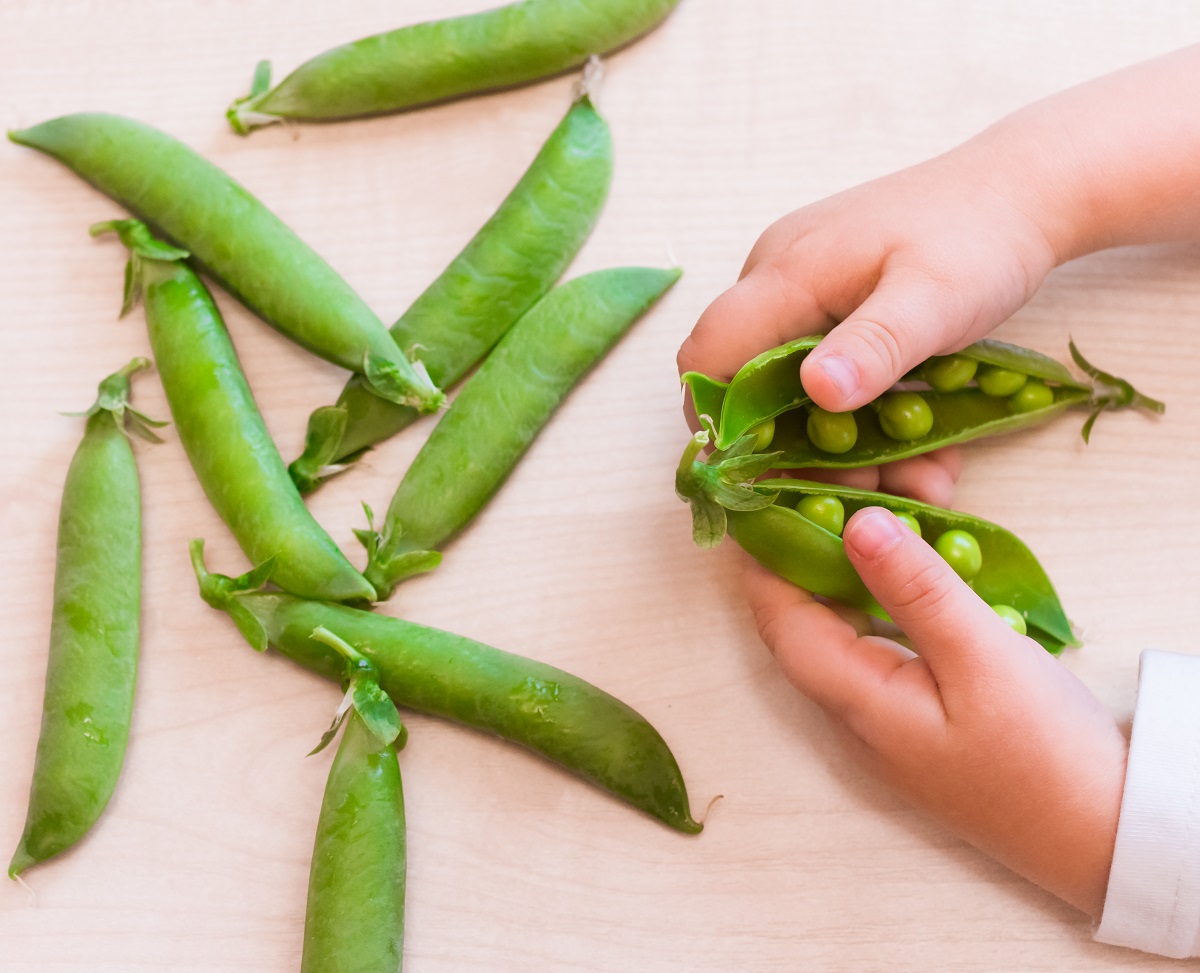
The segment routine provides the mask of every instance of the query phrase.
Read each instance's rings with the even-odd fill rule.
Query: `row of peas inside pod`
[[[777,453],[774,468],[854,468],[918,455],[944,446],[1039,424],[1074,407],[1090,411],[1082,431],[1086,441],[1098,414],[1110,409],[1136,407],[1160,414],[1165,405],[1138,392],[1125,380],[1092,366],[1071,343],[1071,356],[1087,378],[1077,379],[1062,363],[1029,349],[995,340],[981,340],[953,355],[931,358],[909,373],[893,390],[853,412],[831,413],[818,408],[806,395],[798,377],[802,360],[820,343],[820,335],[798,339],[762,353],[742,367],[729,383],[692,371],[683,376],[697,415],[710,425],[715,448],[726,451],[745,434],[755,433],[755,452],[769,448]]]

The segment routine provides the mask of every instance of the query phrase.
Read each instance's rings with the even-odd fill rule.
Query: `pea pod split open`
[[[989,604],[1010,606],[1025,618],[1029,635],[1053,654],[1079,643],[1048,576],[1028,547],[1006,529],[977,517],[887,494],[789,478],[754,480],[779,462],[775,453],[752,453],[753,437],[746,436],[727,451],[714,452],[706,461],[697,457],[709,438],[703,431],[691,440],[678,469],[676,484],[677,495],[692,505],[695,541],[702,547],[716,546],[727,532],[739,545],[766,567],[800,587],[887,620],[887,615],[862,582],[845,553],[841,537],[801,515],[796,508],[805,497],[837,497],[848,515],[866,506],[879,506],[915,518],[924,537],[933,538],[953,530],[966,531],[978,541],[983,563],[970,585]]]
[[[907,376],[903,385],[928,414],[926,425],[917,427],[915,436],[889,428],[885,411],[889,396],[842,416],[850,431],[837,445],[823,444],[811,421],[832,416],[815,409],[800,384],[799,365],[821,339],[817,336],[794,340],[751,359],[728,384],[694,372],[683,375],[697,415],[707,416],[714,430],[715,448],[726,450],[747,433],[767,423],[775,424],[769,448],[778,453],[775,468],[851,468],[902,459],[952,444],[1036,425],[1075,407],[1091,410],[1083,432],[1086,441],[1096,417],[1103,411],[1133,406],[1161,414],[1164,405],[1136,391],[1128,382],[1092,367],[1071,343],[1071,354],[1092,381],[1080,381],[1060,362],[1026,348],[992,340],[978,341],[951,357],[965,366],[959,380],[943,383],[932,369],[946,359],[932,359]],[[1012,381],[1007,387],[991,380]]]
[[[28,129],[8,132],[11,141],[39,150],[65,164],[85,180],[158,229],[175,244],[188,251],[203,269],[259,316],[298,343],[331,362],[364,375],[365,385],[382,398],[427,412],[438,410],[445,400],[420,364],[414,366],[401,352],[384,325],[343,278],[260,201],[217,166],[165,132],[131,119],[110,114],[84,113],[55,118]]]
[[[130,727],[137,667],[141,594],[141,529],[140,488],[129,433],[158,441],[149,427],[157,424],[129,407],[130,375],[150,365],[146,359],[137,359],[101,382],[98,400],[88,413],[86,430],[68,469],[60,510],[53,608],[41,727],[24,831],[7,871],[11,877],[70,848],[88,832],[111,799],[123,764]]]
[[[679,2],[675,0],[523,0],[474,14],[421,23],[361,39],[326,51],[301,65],[271,89],[269,61],[257,65],[250,94],[233,102],[226,115],[233,129],[243,135],[258,127],[280,121],[322,121],[399,111],[490,90],[517,86],[564,72],[584,63],[589,56],[603,54],[626,45],[662,22]]]
[[[363,655],[379,672],[381,686],[397,705],[452,720],[508,740],[541,755],[684,833],[698,833],[702,827],[691,817],[686,789],[676,760],[657,730],[633,709],[588,682],[549,665],[506,652],[454,634],[371,612],[259,590],[271,575],[270,562],[238,579],[208,573],[203,564],[201,542],[193,542],[192,555],[202,597],[213,607],[227,612],[253,647],[264,651],[269,645],[297,663],[331,680],[340,681],[345,671],[341,655],[311,636],[316,628],[326,628]]]
[[[552,287],[590,233],[607,196],[612,170],[612,143],[609,128],[586,95],[575,102],[539,152],[524,175],[487,222],[390,330],[397,344],[422,361],[434,383],[445,389],[457,383],[495,344],[503,334]],[[360,376],[351,378],[334,406],[321,407],[310,417],[304,451],[288,468],[302,494],[315,489],[325,477],[345,470],[362,452],[405,428],[420,415],[416,409],[394,404],[370,393]]]

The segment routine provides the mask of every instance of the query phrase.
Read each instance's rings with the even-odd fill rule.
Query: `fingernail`
[[[844,542],[859,557],[871,559],[878,557],[903,539],[903,531],[907,529],[887,510],[878,507],[864,509],[851,518],[844,533]]]
[[[858,379],[857,372],[852,363],[846,358],[836,355],[829,355],[818,360],[816,364],[819,369],[823,371],[829,382],[838,390],[844,402],[849,402],[858,390]]]

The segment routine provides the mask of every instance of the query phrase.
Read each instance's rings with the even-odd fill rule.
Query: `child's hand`
[[[804,388],[819,406],[835,412],[857,408],[880,395],[914,365],[933,355],[955,351],[988,332],[1024,304],[1059,259],[1040,227],[1038,201],[972,141],[949,154],[826,199],[787,215],[764,231],[747,259],[739,282],[711,303],[678,353],[679,368],[727,378],[755,354],[799,336],[834,330],[805,360],[800,372]]]
[[[745,586],[761,635],[791,682],[835,720],[852,755],[898,793],[1004,864],[1096,918],[1103,905],[1121,801],[1128,745],[1109,714],[1071,673],[1032,640],[1016,634],[960,580],[930,546],[881,508],[866,508],[850,519],[843,534],[847,553],[869,589],[917,647],[917,655],[890,639],[859,634],[850,623],[803,591],[749,561]]]

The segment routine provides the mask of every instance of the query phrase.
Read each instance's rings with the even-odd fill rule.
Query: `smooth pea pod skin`
[[[583,64],[588,57],[616,50],[651,30],[669,15],[679,0],[523,0],[478,13],[422,23],[371,36],[331,49],[303,63],[274,88],[236,101],[226,114],[234,130],[244,134],[257,126],[281,120],[323,121],[400,111],[481,92],[522,85],[561,73]]]
[[[590,234],[606,199],[612,175],[613,155],[610,129],[586,96],[574,103],[503,203],[458,255],[390,329],[397,346],[420,357],[432,381],[441,388],[453,387],[487,354],[505,332],[550,290]],[[390,402],[370,392],[360,377],[351,378],[335,404],[346,413],[345,425],[336,444],[319,441],[313,422],[304,454],[288,467],[301,493],[311,492],[323,481],[323,466],[342,466],[366,449],[390,438],[420,417],[416,409]]]
[[[167,133],[117,114],[84,113],[60,117],[21,131],[8,132],[12,141],[38,150],[61,162],[90,184],[139,216],[176,244],[190,252],[200,266],[246,306],[291,339],[329,361],[356,372],[362,372],[369,357],[394,369],[403,394],[375,383],[377,394],[409,400],[424,411],[434,411],[444,402],[440,392],[405,358],[386,328],[348,283],[269,209],[220,168]]]
[[[299,596],[337,601],[373,600],[376,593],[307,510],[263,421],[217,306],[195,272],[182,261],[142,260],[144,300],[149,337],[178,436],[208,498],[253,564],[275,557],[274,582]]]
[[[729,535],[762,565],[801,587],[886,620],[888,616],[866,588],[849,562],[840,538],[806,520],[793,508],[806,496],[836,496],[843,502],[847,518],[865,506],[879,506],[916,517],[925,538],[935,538],[951,530],[965,530],[979,542],[983,566],[970,585],[986,603],[1009,605],[1027,619],[1028,634],[1055,655],[1065,646],[1079,645],[1047,574],[1027,547],[1011,533],[993,523],[961,513],[890,495],[786,478],[762,480],[756,486],[780,492],[774,504],[757,511],[727,511]]]
[[[1121,401],[1076,378],[1061,363],[1029,349],[992,340],[978,341],[953,356],[976,364],[980,371],[1000,369],[1015,372],[1044,384],[1048,395],[1017,405],[1005,397],[992,397],[976,386],[940,392],[932,388],[918,392],[934,415],[929,431],[915,439],[898,439],[886,434],[875,409],[867,405],[853,412],[858,434],[853,445],[839,454],[817,448],[806,429],[809,401],[798,379],[800,364],[821,339],[815,336],[796,340],[767,351],[748,362],[728,383],[694,373],[684,375],[697,415],[708,415],[716,432],[715,447],[723,451],[762,421],[773,417],[777,426],[770,449],[780,451],[776,468],[854,468],[916,456],[945,446],[1040,424],[1073,407],[1088,407],[1098,411],[1111,408],[1161,406],[1129,389],[1129,396]],[[920,366],[905,380],[922,378]]]
[[[301,973],[399,973],[402,959],[406,873],[406,829],[401,776],[395,746],[382,743],[353,709],[349,715],[328,778],[319,818],[310,871],[301,968]]]
[[[404,477],[390,503],[378,548],[371,553],[365,575],[384,599],[405,575],[395,573],[389,565],[408,552],[436,550],[465,527],[493,496],[567,394],[632,325],[681,277],[679,269],[614,268],[581,276],[553,290],[507,332],[438,423]]]
[[[227,593],[228,579],[198,570],[202,596],[215,608],[228,611],[255,648],[270,646],[300,665],[340,684],[345,672],[344,661],[333,649],[311,637],[320,626],[332,631],[368,659],[380,673],[380,685],[397,705],[453,721],[516,743],[561,766],[681,832],[697,834],[702,826],[691,818],[686,788],[677,762],[659,732],[635,710],[599,688],[560,669],[444,631],[376,613],[269,592]]]
[[[24,831],[9,866],[10,878],[66,850],[85,836],[109,803],[121,772],[129,734],[136,678],[141,594],[141,517],[139,480],[130,441],[113,413],[101,408],[87,419],[86,431],[68,469],[60,510],[52,618],[42,718]]]

